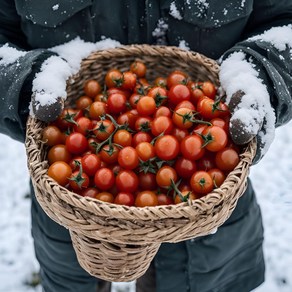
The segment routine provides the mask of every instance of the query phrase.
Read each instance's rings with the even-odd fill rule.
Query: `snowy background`
[[[251,169],[251,175],[262,210],[265,229],[265,256],[267,265],[266,282],[254,292],[292,292],[292,234],[290,230],[292,223],[292,136],[292,123],[277,129],[276,137],[269,151],[262,161]],[[28,175],[24,145],[14,141],[0,134],[0,161],[2,170],[0,178],[0,200],[1,204],[0,217],[0,292],[40,292],[41,288],[35,276],[38,270],[38,264],[34,256],[32,240],[30,233],[30,201],[28,193]],[[133,283],[114,283],[112,291],[117,292],[127,291],[131,292],[135,291]]]

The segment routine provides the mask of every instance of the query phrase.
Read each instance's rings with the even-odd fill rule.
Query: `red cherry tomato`
[[[190,180],[190,184],[194,192],[201,194],[205,194],[209,193],[213,190],[214,186],[214,183],[212,178],[210,174],[205,171],[196,171],[192,176]]]
[[[129,170],[121,170],[116,177],[116,185],[119,191],[124,192],[128,192],[133,193],[138,189],[138,185],[139,181],[137,176],[133,171]]]
[[[60,129],[57,127],[52,125],[48,125],[50,126],[45,127],[42,132],[42,141],[43,141],[49,146],[53,146],[59,144],[63,144],[64,140],[64,136]]]
[[[163,166],[163,167],[159,169],[156,175],[156,181],[158,185],[159,186],[163,188],[167,188],[171,186],[172,182],[174,182],[174,184],[177,180],[177,174],[174,168],[173,168],[169,166]]]
[[[152,122],[151,123],[151,132],[154,136],[158,136],[163,133],[164,135],[168,134],[172,134],[171,133],[173,129],[173,124],[172,120],[168,117],[164,116],[159,116],[155,118],[154,118]]]
[[[114,200],[115,205],[116,204],[129,206],[133,206],[135,202],[135,199],[133,194],[128,192],[119,192],[116,196]]]
[[[180,108],[176,110],[175,110],[173,114],[172,119],[173,123],[179,128],[184,129],[188,129],[192,127],[193,125],[192,118],[193,120],[193,112],[191,109],[187,108]]]
[[[135,88],[137,80],[137,75],[130,71],[126,71],[124,72],[123,73],[123,79],[122,83],[121,88],[125,90],[133,90]]]
[[[123,79],[123,75],[120,70],[116,69],[111,69],[106,73],[105,80],[105,86],[106,84],[107,88],[120,87],[122,85]]]
[[[210,175],[212,178],[214,183],[214,187],[216,188],[220,187],[225,180],[226,176],[223,171],[217,168],[213,168],[207,171]]]
[[[133,137],[132,142],[132,146],[135,147],[140,143],[143,142],[149,142],[149,144],[152,140],[152,139],[151,135],[147,133],[142,131],[138,131]]]
[[[111,169],[107,168],[103,167],[105,168],[101,168],[96,171],[94,178],[95,185],[101,190],[109,190],[114,185],[115,181],[115,177],[113,172]]]
[[[171,135],[166,135],[158,138],[155,143],[154,146],[156,154],[161,160],[171,160],[175,158],[176,158],[179,153],[180,150],[179,145],[177,138]]]
[[[86,138],[83,134],[76,132],[72,132],[66,139],[66,147],[70,153],[75,154],[81,154],[85,152],[88,148],[88,142]]]
[[[99,156],[95,154],[87,154],[81,158],[81,163],[83,170],[87,175],[91,176],[95,175],[96,171],[100,168],[101,164],[101,161]]]
[[[184,72],[177,70],[176,70],[172,72],[167,76],[167,87],[170,88],[174,85],[181,84],[186,84],[187,82],[187,76]]]
[[[143,78],[146,74],[146,66],[143,62],[139,61],[133,61],[135,62],[131,63],[130,67],[130,71],[134,73],[138,78]]]
[[[80,170],[78,170],[73,172],[69,180],[69,184],[73,191],[79,191],[83,189],[88,187],[90,181],[88,175],[84,172],[80,172]]]
[[[91,131],[93,126],[92,122],[89,118],[85,117],[80,117],[80,118],[76,120],[76,124],[74,124],[73,128],[75,132],[78,132],[84,135],[85,136],[87,136],[90,132]]]
[[[205,149],[203,147],[203,141],[201,137],[197,135],[189,135],[182,140],[180,144],[180,150],[184,158],[191,160],[197,160],[201,158],[204,154],[205,153]]]
[[[176,84],[178,85],[174,85],[169,89],[168,96],[170,103],[176,105],[180,103],[180,102],[190,100],[190,96],[191,96],[189,88],[185,85],[181,84]]]
[[[114,124],[109,120],[105,119],[97,122],[93,127],[93,132],[95,135],[98,140],[103,141],[105,140],[114,132],[115,128]]]
[[[204,119],[210,120],[214,118],[219,117],[220,113],[220,110],[219,105],[216,105],[215,101],[212,99],[206,96],[204,96],[198,101],[197,106],[197,110]]]
[[[231,148],[225,148],[222,150],[217,152],[216,154],[215,161],[218,168],[224,171],[231,171],[236,167],[239,162],[239,155],[236,150],[235,150]]]
[[[121,167],[125,169],[131,170],[136,168],[137,167],[139,163],[139,159],[137,151],[133,147],[129,146],[127,146],[119,151],[118,157],[118,161]]]
[[[120,129],[115,133],[113,137],[113,141],[114,143],[124,147],[133,145],[132,144],[132,134],[128,131],[124,129]]]
[[[161,193],[157,195],[158,203],[158,205],[169,205],[174,204],[174,202],[171,196],[169,196],[163,193]]]
[[[88,110],[93,101],[89,96],[82,96],[78,98],[75,103],[77,109],[84,110]]]
[[[175,169],[177,173],[178,176],[184,178],[190,178],[197,169],[196,164],[193,160],[190,160],[183,157],[180,157],[176,160],[175,165]]]
[[[215,86],[212,82],[208,81],[204,81],[206,82],[203,82],[201,86],[201,90],[202,90],[205,96],[207,96],[212,99],[215,99],[216,93],[217,91]]]
[[[139,158],[140,159],[143,161],[146,161],[154,157],[155,157],[155,151],[154,147],[151,143],[147,142],[141,142],[135,148]]]
[[[99,193],[97,189],[93,187],[88,187],[88,188],[81,190],[80,195],[86,197],[96,198],[97,194]]]
[[[113,93],[109,95],[107,101],[107,107],[109,112],[113,114],[119,114],[126,111],[127,107],[126,103],[127,99],[125,94],[123,93]]]
[[[221,150],[227,145],[228,139],[227,134],[224,130],[223,128],[216,126],[209,126],[203,130],[202,135],[205,142],[205,148],[210,151],[212,152],[216,152]]]
[[[154,114],[154,113],[156,110],[156,104],[154,98],[147,95],[145,96],[143,96],[138,100],[136,110],[137,108],[138,113],[143,116],[148,116]]]
[[[104,102],[98,101],[96,101],[92,103],[89,108],[89,116],[91,119],[98,120],[107,113],[107,104]]]
[[[156,175],[152,173],[148,172],[147,173],[141,172],[138,176],[139,184],[139,188],[142,190],[155,190],[157,187],[156,179]]]

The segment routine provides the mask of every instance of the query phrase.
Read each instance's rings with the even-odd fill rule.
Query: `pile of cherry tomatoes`
[[[227,176],[239,162],[240,149],[231,142],[228,128],[230,116],[229,110],[225,103],[218,97],[216,88],[212,82],[192,80],[186,73],[179,70],[172,71],[168,76],[158,76],[151,84],[146,78],[146,66],[143,62],[135,61],[130,66],[128,71],[113,69],[107,71],[103,84],[93,79],[87,80],[84,85],[84,94],[77,99],[74,105],[63,110],[59,118],[43,129],[43,140],[48,146],[47,159],[49,163],[48,175],[59,184],[80,195],[95,198],[99,200],[112,203],[139,207],[175,204],[202,197],[221,185]]]

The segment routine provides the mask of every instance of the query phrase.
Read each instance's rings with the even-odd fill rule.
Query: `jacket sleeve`
[[[31,82],[35,72],[37,72],[43,60],[54,54],[44,49],[37,49],[31,50],[25,42],[25,37],[21,29],[20,20],[15,8],[14,1],[8,0],[1,0],[0,11],[0,90],[1,94],[0,103],[0,132],[7,135],[16,140],[23,142],[25,137],[25,127],[26,121],[29,111],[29,107],[31,91]]]
[[[292,102],[291,98],[292,92],[292,61],[291,57],[292,51],[292,2],[289,0],[284,0],[280,1],[276,0],[254,0],[254,8],[246,28],[242,42],[238,43],[224,54],[223,58],[225,58],[233,52],[238,51],[244,52],[248,58],[252,57],[252,61],[258,69],[261,78],[267,86],[270,96],[271,103],[275,111],[276,119],[276,126],[283,125],[292,119]]]

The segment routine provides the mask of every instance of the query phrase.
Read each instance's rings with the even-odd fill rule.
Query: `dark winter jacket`
[[[0,44],[7,44],[28,52],[16,62],[7,66],[0,63],[0,131],[20,141],[24,140],[25,126],[30,98],[30,94],[32,73],[37,71],[41,62],[51,54],[46,49],[71,40],[78,36],[85,41],[95,42],[100,40],[102,36],[118,40],[123,44],[140,43],[178,45],[182,41],[192,50],[202,53],[209,57],[216,59],[231,52],[241,50],[256,60],[261,76],[265,80],[276,115],[276,126],[283,124],[291,119],[292,66],[291,47],[280,53],[270,42],[260,41],[245,41],[248,37],[262,33],[272,27],[292,24],[292,0],[235,0],[231,1],[213,0],[206,1],[194,0],[124,0],[113,0],[109,1],[97,0],[43,0],[0,0]],[[161,247],[157,257],[157,291],[239,291],[243,292],[251,290],[263,281],[264,265],[262,255],[262,230],[260,213],[250,183],[248,190],[239,202],[238,206],[227,223],[213,235],[176,245],[166,244]],[[44,214],[38,216],[39,224],[44,232],[48,232],[47,220]],[[177,277],[167,272],[171,265]],[[169,290],[175,282],[177,289]]]

